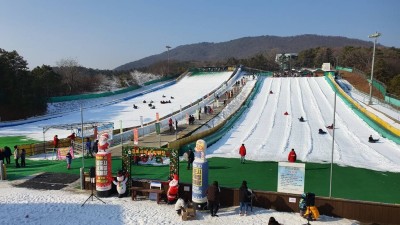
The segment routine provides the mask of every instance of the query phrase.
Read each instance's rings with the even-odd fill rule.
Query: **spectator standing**
[[[296,162],[297,157],[296,153],[294,149],[291,149],[290,153],[289,151],[288,160],[290,162]]]
[[[20,166],[19,163],[20,154],[19,153],[18,147],[16,144],[14,147],[14,156],[16,167],[17,168],[21,167]]]
[[[22,149],[20,154],[21,162],[21,167],[25,167],[26,165],[25,160],[26,156],[26,152],[25,149]]]
[[[245,145],[243,144],[242,144],[239,150],[239,153],[241,157],[241,161],[239,161],[243,164],[245,163],[246,149]]]
[[[98,142],[100,141],[96,140],[95,141],[93,145],[93,151],[96,155],[98,151]]]
[[[12,154],[11,151],[10,147],[6,146],[4,148],[4,157],[6,161],[7,164],[10,164],[10,160],[11,162],[10,158]]]
[[[195,158],[194,153],[192,149],[189,149],[188,154],[188,163],[187,168],[188,170],[191,169],[194,159]]]
[[[93,157],[92,151],[91,142],[89,137],[86,137],[86,141],[85,143],[86,149],[87,153],[86,151],[87,156],[91,155],[89,156]]]
[[[66,156],[67,165],[67,169],[69,170],[72,162],[72,157],[69,151]]]
[[[248,208],[250,204],[251,198],[251,193],[248,189],[247,185],[247,181],[244,180],[239,190],[239,194],[240,210],[240,216],[247,215]],[[243,214],[243,209],[245,210]]]
[[[206,191],[208,203],[208,207],[210,211],[212,217],[216,216],[217,217],[218,217],[217,213],[219,208],[220,189],[217,181],[214,181],[212,185],[208,187],[208,188]]]
[[[70,143],[72,143],[69,145],[74,146],[75,139],[76,137],[75,132],[74,132],[70,135],[66,137],[70,139]]]
[[[58,139],[58,135],[55,135],[53,139],[54,151],[58,150],[56,149],[59,148],[59,144],[60,140]]]

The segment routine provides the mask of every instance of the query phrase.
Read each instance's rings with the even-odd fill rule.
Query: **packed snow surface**
[[[218,214],[220,217],[212,217],[208,211],[198,211],[196,220],[190,221],[184,221],[177,215],[173,205],[161,204],[149,200],[133,201],[128,197],[123,198],[111,197],[101,199],[107,204],[104,204],[95,198],[93,200],[89,199],[83,207],[80,207],[91,194],[87,192],[82,193],[75,190],[34,190],[14,187],[8,182],[4,181],[0,181],[0,224],[4,225],[19,224],[46,225],[93,224],[123,225],[124,224],[135,225],[182,224],[222,224],[227,225],[246,224],[267,224],[270,217],[273,216],[282,224],[303,224],[308,222],[297,213],[286,213],[254,207],[252,212],[245,216],[239,216],[239,211],[238,207],[221,208]],[[318,221],[313,221],[312,225],[325,224],[346,225],[357,224],[357,221],[339,218],[333,218],[322,215]]]

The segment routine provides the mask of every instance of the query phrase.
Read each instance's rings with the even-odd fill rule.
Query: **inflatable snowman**
[[[120,198],[124,197],[123,196],[126,192],[126,183],[128,178],[121,172],[123,171],[119,171],[117,174],[117,181],[113,180],[114,185],[116,185],[116,189],[119,195],[117,196]]]

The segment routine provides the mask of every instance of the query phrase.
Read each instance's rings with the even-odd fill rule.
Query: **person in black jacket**
[[[191,148],[190,150],[189,148],[188,155],[188,162],[187,169],[190,170],[194,160],[195,156],[194,157],[194,153]]]
[[[269,225],[279,225],[281,224],[277,221],[276,220],[274,217],[270,217],[268,224]]]
[[[208,188],[206,191],[208,203],[208,207],[210,211],[212,217],[218,217],[217,213],[219,208],[220,189],[217,181],[214,181],[212,185],[208,187]]]
[[[247,181],[244,180],[239,190],[239,194],[240,210],[240,216],[247,215],[248,208],[250,204],[251,200],[251,193],[248,189],[247,185]],[[243,214],[243,209],[245,209],[244,213]]]
[[[10,164],[10,158],[12,154],[11,151],[10,147],[6,146],[4,148],[4,156],[7,164]]]

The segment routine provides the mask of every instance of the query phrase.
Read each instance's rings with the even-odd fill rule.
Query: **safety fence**
[[[241,75],[241,69],[236,69],[232,74],[228,80],[215,89],[210,92],[205,96],[188,105],[177,111],[171,113],[159,119],[159,124],[161,132],[169,129],[168,121],[171,117],[176,120],[180,123],[186,120],[186,115],[190,115],[194,113],[205,106],[212,104],[218,96],[220,96],[224,93],[234,85],[236,81]],[[152,121],[141,126],[132,127],[123,129],[123,132],[118,134],[114,135],[112,146],[120,145],[121,143],[133,140],[133,129],[137,128],[139,136],[143,136],[151,133],[156,132],[156,121]]]
[[[400,144],[400,130],[394,127],[374,114],[370,112],[365,108],[355,101],[344,91],[340,87],[334,80],[333,76],[329,73],[325,78],[331,86],[339,95],[349,106],[355,113],[373,128],[384,136],[388,138],[398,144]]]
[[[400,107],[400,97],[392,94],[387,93],[387,88],[385,84],[379,81],[374,79],[372,83],[373,87],[374,87],[381,92],[384,97],[384,101],[392,106],[396,107]],[[353,68],[353,72],[360,75],[369,82],[370,82],[370,76],[366,74],[362,71],[355,68]],[[380,101],[382,105],[382,103],[381,101],[377,99],[377,101]]]

